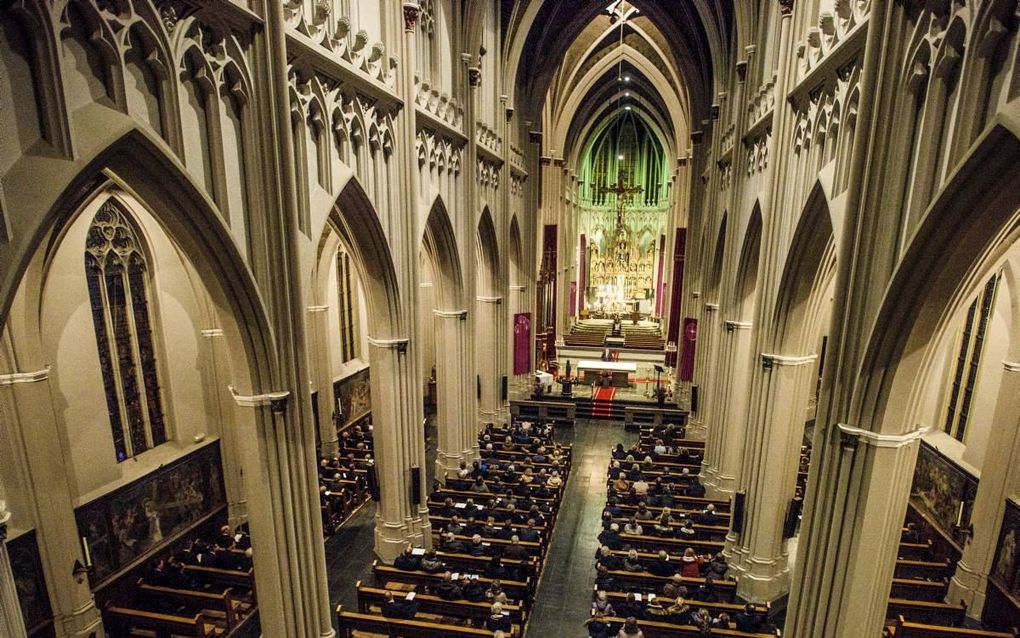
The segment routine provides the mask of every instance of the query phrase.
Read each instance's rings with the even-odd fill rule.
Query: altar
[[[611,384],[615,387],[628,387],[630,383],[630,375],[637,373],[637,364],[632,362],[589,360],[580,360],[576,366],[585,383],[597,384],[602,373],[607,371],[611,376]]]

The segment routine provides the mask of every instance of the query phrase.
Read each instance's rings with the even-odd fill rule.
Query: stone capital
[[[875,432],[858,428],[839,422],[837,426],[844,443],[856,447],[849,439],[853,438],[858,443],[881,448],[897,448],[905,446],[918,439],[926,432],[927,427],[901,434],[888,434]]]
[[[779,0],[780,9],[782,17],[787,17],[791,15],[794,7],[794,0]]]
[[[403,4],[403,12],[405,24],[405,32],[412,33],[415,31],[420,12],[420,7],[418,3],[413,1],[405,1]]]
[[[1020,372],[1020,362],[1012,362],[1003,360],[1003,364],[1005,371],[1010,372]]]
[[[800,366],[814,361],[818,355],[790,356],[767,353],[761,353],[761,360],[763,368],[768,369],[778,366]]]
[[[375,339],[369,336],[368,341],[369,345],[381,349],[394,349],[402,354],[406,352],[409,344],[409,339],[405,338],[389,339]]]
[[[29,372],[17,372],[0,374],[0,386],[24,383],[33,383],[48,380],[49,366],[40,370]]]
[[[283,391],[273,392],[255,395],[240,395],[231,384],[228,388],[236,404],[240,407],[259,407],[270,406],[273,412],[281,412],[286,408],[286,404],[290,396],[290,391]]]

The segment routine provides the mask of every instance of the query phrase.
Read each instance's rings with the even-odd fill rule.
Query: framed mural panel
[[[918,455],[911,492],[911,502],[921,511],[929,515],[937,526],[957,543],[962,546],[965,539],[959,528],[967,526],[970,520],[970,513],[978,484],[978,480],[926,442],[922,441]]]
[[[1007,500],[1000,532],[997,549],[992,571],[988,576],[998,584],[1000,588],[1015,598],[1020,599],[1020,506],[1011,500]]]
[[[338,424],[338,430],[360,421],[371,413],[370,368],[366,368],[334,383],[334,391],[335,399],[342,413],[343,419]]]
[[[90,580],[94,589],[141,557],[166,545],[226,506],[219,441],[217,441],[128,485],[78,508],[75,512],[79,534],[83,542],[87,564],[90,568]]]
[[[33,638],[53,635],[53,616],[44,576],[35,531],[30,531],[10,541],[6,544],[20,607],[28,635]]]

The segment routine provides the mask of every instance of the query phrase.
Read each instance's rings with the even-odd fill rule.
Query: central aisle
[[[556,441],[573,446],[571,472],[556,524],[544,571],[536,595],[527,635],[539,637],[586,635],[582,625],[588,616],[595,576],[594,559],[600,527],[600,515],[605,503],[607,470],[613,446],[621,441],[627,446],[636,441],[638,434],[625,431],[620,423],[579,420],[573,428],[557,428]]]

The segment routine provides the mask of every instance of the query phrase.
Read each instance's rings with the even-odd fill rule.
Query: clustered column
[[[753,343],[751,322],[724,321],[725,330],[720,339],[718,362],[722,365],[717,376],[718,391],[714,393],[715,415],[706,439],[706,459],[711,459],[711,464],[704,472],[706,476],[705,484],[712,498],[726,498],[734,492],[743,455],[744,431],[748,409],[749,380],[753,363],[751,352]]]
[[[1020,464],[1020,363],[1006,361],[990,432],[987,450],[982,467],[982,472],[971,514],[973,529],[971,540],[967,543],[950,584],[948,600],[963,600],[971,617],[980,619],[984,604],[988,577],[993,567],[999,526],[1003,518],[1006,499],[1020,487],[1020,482],[1010,472]]]
[[[0,499],[0,635],[12,638],[27,638],[27,633],[19,602],[11,565],[6,547],[6,542],[8,529],[7,525],[11,517],[11,513],[7,511],[5,502]]]
[[[784,523],[795,489],[796,476],[802,439],[807,388],[815,355],[792,357],[764,353],[761,358],[761,371],[755,375],[755,388],[752,403],[754,412],[745,439],[741,488],[746,491],[745,528],[730,534],[726,547],[733,560],[733,567],[740,574],[738,595],[755,602],[773,601],[788,590],[790,580],[783,534]]]
[[[467,310],[451,311],[435,310],[437,342],[441,346],[436,349],[437,427],[437,439],[436,478],[445,482],[446,472],[458,469],[460,461],[471,460],[471,442],[466,439],[467,429],[464,422],[474,423],[474,415],[464,412],[465,403],[463,395],[471,386],[464,383],[467,373],[467,343],[469,338],[467,328]]]

